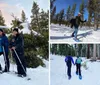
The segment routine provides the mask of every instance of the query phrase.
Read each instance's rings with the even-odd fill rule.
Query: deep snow
[[[75,42],[71,36],[71,35],[74,30],[75,29],[73,29],[69,27],[67,27],[63,25],[59,26],[58,24],[51,24],[50,29],[50,41],[53,42]],[[83,28],[79,28],[78,34],[77,38],[78,37],[81,42],[100,42],[100,29],[99,29],[96,31],[93,30],[93,28],[85,27],[81,27]]]
[[[84,61],[88,61],[87,64],[88,69],[86,71],[85,68],[82,67],[82,74],[83,78],[84,79],[80,80],[79,79],[75,72],[76,67],[73,65],[72,66],[72,76],[71,80],[68,80],[67,73],[66,65],[64,60],[65,58],[63,55],[62,57],[57,55],[52,55],[51,53],[50,58],[51,62],[49,63],[51,63],[50,67],[51,69],[50,74],[51,72],[51,85],[100,85],[100,74],[99,76],[100,70],[100,62],[91,62],[88,60],[87,59],[83,59],[83,63]],[[74,62],[75,60],[77,58],[74,58]]]
[[[32,69],[34,68],[27,68],[27,71],[28,77],[24,78],[17,77],[16,73],[15,75],[14,72],[15,70],[16,72],[16,65],[14,64],[10,64],[10,71],[11,72],[7,73],[0,74],[0,85],[42,85],[40,84],[45,85],[49,85],[49,78],[48,74],[49,76],[49,71],[48,66],[49,68],[49,62],[45,60],[44,61],[45,65],[46,63],[46,67],[45,68],[40,66],[37,68]],[[4,69],[4,60],[3,56],[4,55],[0,56],[0,63]],[[27,78],[31,78],[32,79],[28,81]]]

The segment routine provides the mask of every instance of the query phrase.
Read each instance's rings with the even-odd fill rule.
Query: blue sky
[[[65,10],[65,14],[66,13],[68,6],[72,6],[75,2],[77,4],[75,16],[77,15],[79,11],[79,7],[82,2],[82,0],[56,0],[54,5],[56,5],[56,13],[60,12],[60,10],[64,9]],[[87,19],[88,17],[88,13],[86,9],[85,8],[85,13],[84,18]],[[85,4],[87,4],[87,1],[89,0],[84,0]]]
[[[27,16],[29,23],[31,21],[30,17],[31,15],[31,11],[33,3],[33,1],[37,2],[38,6],[39,4],[40,9],[44,9],[46,12],[49,8],[49,0],[0,0],[0,10],[1,10],[6,22],[7,26],[12,26],[10,24],[12,19],[13,19],[11,15],[13,13],[16,17],[20,18],[21,16],[21,11],[24,10],[26,15],[26,18]],[[45,6],[44,4],[45,1]]]

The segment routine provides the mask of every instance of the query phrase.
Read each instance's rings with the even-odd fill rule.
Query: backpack
[[[71,29],[74,25],[75,27],[76,22],[76,18],[72,18],[70,21],[71,25]]]
[[[76,61],[77,64],[81,64],[82,60],[81,58],[77,58]]]

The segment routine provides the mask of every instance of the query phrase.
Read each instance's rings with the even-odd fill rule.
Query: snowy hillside
[[[16,72],[16,65],[11,64],[10,67],[10,71],[11,72],[7,73],[0,74],[0,84],[3,85],[42,85],[40,84],[45,85],[49,85],[49,78],[48,80],[49,76],[48,78],[49,71],[48,68],[49,64],[48,66],[48,61],[45,60],[44,63],[46,63],[46,68],[44,68],[40,66],[37,68],[32,69],[34,68],[27,68],[27,71],[28,77],[24,78],[17,77],[16,73],[15,75],[14,72],[15,70]],[[0,63],[4,69],[4,61],[3,56],[0,56]],[[31,78],[31,80],[27,80],[27,78]]]
[[[100,74],[100,67],[99,69],[100,65],[100,62],[91,62],[85,59],[83,59],[83,63],[84,61],[88,61],[87,64],[88,69],[86,71],[85,68],[82,67],[82,73],[83,79],[81,80],[79,80],[78,75],[76,75],[75,71],[76,67],[74,66],[72,66],[72,76],[71,80],[68,80],[67,74],[66,70],[67,72],[65,61],[64,62],[65,57],[63,57],[55,55],[50,55],[50,57],[51,63],[50,61],[51,65],[51,73],[50,71],[51,75],[51,85],[100,85],[100,77],[99,72]],[[75,58],[74,59],[75,61]]]
[[[72,32],[75,30],[69,27],[67,27],[63,25],[59,26],[57,23],[57,25],[53,24],[51,24],[50,31],[50,38],[52,42],[56,42],[54,41],[59,42],[75,42],[73,38],[72,36],[71,38]],[[79,36],[77,36],[80,41],[83,42],[99,42],[100,40],[100,29],[96,31],[93,30],[93,28],[89,29],[89,27],[82,27],[84,28],[79,28],[78,35]]]
[[[29,25],[31,25],[27,22],[20,24],[24,27],[21,31],[25,34],[25,33],[30,34],[31,32],[29,29]],[[41,34],[33,30],[32,31],[34,35],[39,35]]]

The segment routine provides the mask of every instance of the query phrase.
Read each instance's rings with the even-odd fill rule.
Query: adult
[[[9,67],[10,67],[8,55],[9,50],[9,46],[8,39],[4,33],[2,29],[0,29],[0,55],[4,54],[2,55],[4,55],[5,65],[5,70],[4,68],[3,72],[9,72]],[[2,69],[1,64],[0,66],[1,71]]]
[[[16,62],[17,66],[17,72],[19,77],[23,77],[22,76],[26,77],[26,66],[24,54],[24,41],[22,36],[19,32],[17,28],[14,28],[13,30],[12,37],[10,43],[10,48],[12,52],[12,54]],[[15,52],[16,52],[16,53],[15,54]],[[18,56],[17,57],[17,55],[18,55]],[[19,59],[18,60],[18,58],[19,58]]]

